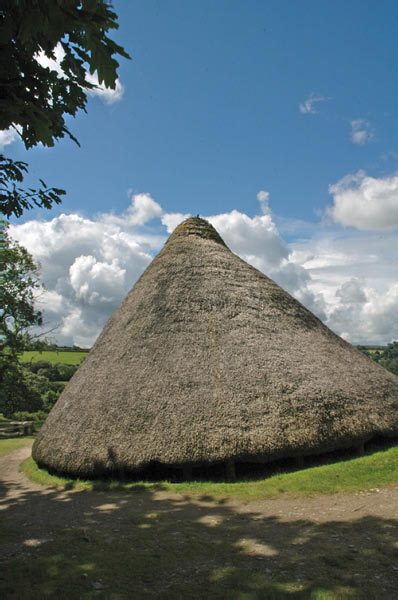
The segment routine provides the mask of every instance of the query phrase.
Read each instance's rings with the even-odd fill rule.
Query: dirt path
[[[138,548],[145,538],[146,560],[153,560],[154,550],[165,547],[162,535],[167,537],[167,548],[175,555],[178,567],[165,569],[161,583],[143,578],[138,589],[141,597],[168,597],[165,590],[173,597],[182,598],[177,591],[191,584],[193,563],[199,586],[210,585],[211,573],[224,572],[227,584],[233,573],[240,573],[240,581],[265,576],[271,581],[296,581],[298,595],[305,582],[346,590],[355,598],[398,598],[398,487],[369,490],[365,492],[291,499],[287,497],[243,503],[239,501],[227,502],[206,498],[198,499],[172,495],[163,491],[126,493],[122,491],[84,492],[47,489],[29,481],[18,469],[20,462],[30,454],[30,447],[0,457],[0,519],[2,526],[0,557],[2,565],[16,558],[32,559],[51,545],[79,532],[80,539],[90,542],[95,539],[95,549],[112,547],[113,552],[125,552],[125,544]],[[200,541],[188,561],[183,542],[191,539],[190,548]],[[202,593],[194,597],[205,598],[208,591]],[[218,544],[220,552],[213,552]]]
[[[281,497],[277,499],[256,500],[251,502],[228,502],[228,505],[240,514],[256,513],[257,517],[262,516],[273,516],[285,521],[301,519],[310,520],[317,523],[324,523],[330,521],[346,522],[366,516],[397,520],[398,525],[398,486],[382,489],[375,488],[362,492],[318,496],[310,498],[295,498]],[[43,487],[29,480],[19,470],[20,463],[30,455],[31,447],[23,447],[7,455],[0,456],[0,511],[18,505],[18,501],[23,501],[27,521],[32,521],[39,515],[38,506],[43,498],[56,496],[61,505],[56,504],[57,511],[48,515],[40,514],[40,525],[45,531],[48,526],[48,520],[57,521],[58,516],[64,524],[68,512],[73,509],[74,518],[77,512],[81,514],[79,519],[84,523],[83,510],[91,504],[90,495],[73,491],[56,491]],[[151,495],[152,500],[176,500],[181,496],[159,491]],[[126,493],[104,492],[92,492],[93,496],[102,499],[108,494],[114,501],[115,497],[126,498]],[[193,500],[194,505],[215,506],[219,503],[203,502]],[[35,500],[34,504],[25,502],[26,495],[32,493]]]

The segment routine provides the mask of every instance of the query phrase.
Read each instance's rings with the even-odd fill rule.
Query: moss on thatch
[[[186,238],[190,236],[195,236],[203,239],[212,240],[222,245],[226,246],[224,241],[215,229],[209,225],[207,221],[198,217],[191,217],[177,226],[165,244],[175,241],[177,238],[182,237]]]
[[[154,464],[179,467],[225,461],[232,470],[231,460],[268,462],[279,458],[321,453],[361,444],[375,435],[398,436],[398,378],[373,362],[327,328],[314,315],[262,273],[246,263],[231,252],[211,225],[199,218],[190,218],[178,227],[108,322],[93,348],[53,408],[34,445],[33,456],[40,465],[72,475],[90,475],[101,472],[133,471]]]

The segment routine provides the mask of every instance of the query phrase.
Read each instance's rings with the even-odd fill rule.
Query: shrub
[[[41,422],[45,420],[47,416],[48,413],[42,410],[41,410],[34,412],[22,411],[18,411],[14,412],[13,417],[15,419],[20,421],[24,421]]]
[[[0,410],[6,417],[10,417],[15,411],[26,411],[33,412],[42,409],[42,400],[40,391],[36,383],[43,383],[39,377],[28,371],[19,365],[12,365],[3,375],[2,384],[0,388]]]

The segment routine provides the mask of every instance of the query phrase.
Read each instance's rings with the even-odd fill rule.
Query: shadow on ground
[[[162,492],[161,483],[154,489],[143,488],[130,492],[115,490],[87,492],[83,491],[27,490],[22,484],[14,483],[6,487],[0,483],[0,598],[33,600],[47,598],[107,598],[114,600],[136,598],[185,599],[214,598],[248,600],[261,598],[318,599],[396,599],[398,595],[398,542],[396,521],[377,517],[356,517],[355,512],[349,521],[328,521],[321,523],[284,514],[282,519],[278,514],[278,500],[268,502],[266,512],[208,497],[198,498],[175,496]]]

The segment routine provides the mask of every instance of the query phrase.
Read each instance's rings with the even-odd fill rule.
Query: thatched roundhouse
[[[300,457],[363,444],[375,435],[398,436],[398,378],[373,362],[327,328],[313,314],[267,277],[232,253],[212,226],[205,220],[193,217],[179,225],[108,322],[93,348],[56,403],[34,444],[33,457],[40,466],[75,476],[136,471],[154,463],[187,469],[192,466],[225,461],[232,476],[234,460],[267,462],[284,457]]]

